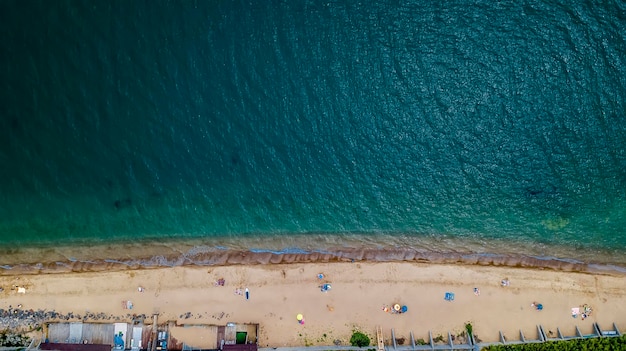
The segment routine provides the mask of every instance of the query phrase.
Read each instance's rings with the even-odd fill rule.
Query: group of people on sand
[[[241,296],[245,296],[248,301],[250,297],[250,293],[248,288],[242,289],[244,288],[237,288],[234,290],[234,294],[237,295]],[[225,286],[225,280],[223,277],[216,280],[215,279],[214,285],[217,286]]]
[[[580,308],[582,308],[581,319],[584,320],[591,315],[592,311],[592,309],[589,305],[585,304]]]

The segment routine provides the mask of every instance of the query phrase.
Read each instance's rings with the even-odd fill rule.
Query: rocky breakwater
[[[72,312],[66,313],[60,313],[53,310],[26,310],[19,307],[14,308],[10,306],[6,309],[0,309],[0,330],[7,330],[19,332],[25,332],[34,331],[42,328],[45,323],[56,322],[93,322],[97,323],[116,322],[129,322],[133,320],[143,320],[147,316],[137,314],[115,315],[102,313],[90,312],[88,311],[81,314]]]

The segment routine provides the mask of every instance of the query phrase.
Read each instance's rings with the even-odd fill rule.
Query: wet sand
[[[256,265],[302,263],[355,262],[403,262],[442,264],[460,264],[547,269],[571,272],[604,273],[626,273],[626,257],[621,249],[599,250],[592,247],[546,246],[541,244],[495,240],[486,241],[446,237],[421,237],[385,235],[373,237],[365,235],[341,236],[317,234],[319,235],[253,237],[204,240],[155,240],[65,245],[50,245],[38,247],[0,247],[0,275],[26,275],[48,273],[79,272],[99,272],[166,267],[189,266]]]

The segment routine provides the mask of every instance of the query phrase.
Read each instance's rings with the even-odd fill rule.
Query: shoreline
[[[390,330],[394,328],[396,337],[407,339],[412,331],[417,339],[427,339],[430,330],[434,336],[463,333],[465,323],[471,322],[483,342],[498,341],[499,330],[512,339],[522,330],[527,335],[534,333],[539,323],[549,330],[559,328],[566,335],[574,335],[576,326],[588,334],[593,321],[605,326],[616,323],[621,330],[626,329],[626,267],[619,249],[605,254],[591,250],[549,247],[524,243],[474,241],[449,237],[420,239],[393,237],[384,245],[368,236],[319,236],[260,237],[184,240],[160,240],[56,246],[0,248],[0,297],[0,310],[17,306],[46,315],[49,311],[65,316],[104,316],[97,322],[128,321],[131,315],[120,306],[120,301],[133,300],[133,315],[148,316],[158,313],[161,321],[172,321],[177,325],[199,324],[260,323],[259,347],[318,345],[349,344],[350,334],[357,328],[373,337],[377,326],[383,326],[386,340],[391,339]],[[571,318],[571,308],[584,304],[593,305],[594,315],[585,320]],[[396,302],[408,305],[409,312],[401,315],[386,313],[385,308]],[[318,273],[324,273],[324,283],[333,284],[329,292],[320,292]],[[233,291],[250,288],[250,301]],[[547,307],[540,312],[529,306],[537,300]],[[445,292],[457,293],[453,303],[443,299]],[[201,339],[193,338],[187,343],[208,348]],[[299,314],[306,316],[306,325],[299,324],[294,318]],[[26,287],[25,295],[12,290],[17,286]],[[512,284],[504,288],[499,282],[506,277]],[[575,256],[571,253],[580,253],[576,259],[560,258]],[[225,280],[224,287],[215,283],[221,279]],[[137,292],[137,286],[145,287],[145,292]],[[480,288],[479,296],[473,291]]]
[[[305,249],[293,246],[294,241],[282,246],[271,243],[264,248],[249,249],[231,248],[221,245],[208,246],[206,242],[197,240],[156,241],[119,244],[115,243],[83,246],[31,247],[7,250],[0,249],[0,276],[66,273],[119,271],[191,266],[204,267],[287,264],[306,263],[359,262],[402,262],[446,265],[450,264],[459,265],[519,268],[600,274],[626,275],[626,263],[584,261],[576,259],[508,252],[496,253],[470,251],[438,251],[415,247],[381,247],[353,246],[316,248],[310,247]]]

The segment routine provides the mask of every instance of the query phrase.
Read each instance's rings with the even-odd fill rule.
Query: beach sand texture
[[[508,338],[518,339],[520,329],[529,337],[536,335],[536,325],[541,324],[547,331],[555,331],[558,326],[565,335],[574,335],[576,325],[585,333],[591,333],[593,321],[609,329],[614,321],[621,330],[626,330],[626,276],[619,274],[594,274],[548,270],[470,265],[446,265],[405,262],[356,262],[238,265],[207,267],[190,266],[136,270],[1,276],[0,308],[42,309],[83,315],[88,312],[124,317],[129,313],[150,315],[158,313],[160,322],[176,321],[180,324],[211,324],[224,325],[228,322],[260,324],[258,344],[262,347],[273,347],[307,345],[331,345],[338,339],[346,346],[353,330],[358,329],[373,337],[377,326],[381,326],[388,343],[392,327],[397,338],[406,338],[407,344],[411,330],[417,339],[428,339],[428,330],[434,335],[461,334],[466,322],[471,322],[478,337],[483,341],[497,341],[500,329]],[[570,309],[584,304],[591,306],[594,312],[586,319],[572,317]],[[401,314],[385,312],[385,308],[392,308],[395,303],[407,306],[408,312]],[[122,309],[121,301],[132,300],[133,310]],[[321,292],[321,283],[331,283],[331,291]],[[455,293],[454,301],[443,300],[446,292]],[[544,308],[540,312],[530,305],[534,302],[540,302]],[[193,335],[184,335],[188,344],[202,341],[193,339]],[[249,301],[236,289],[250,290]],[[510,286],[500,286],[503,278],[509,278]],[[299,323],[295,317],[303,314],[305,324]],[[26,288],[26,294],[18,293],[16,286]],[[222,277],[225,285],[215,284]],[[475,294],[474,288],[479,288],[480,294]]]

